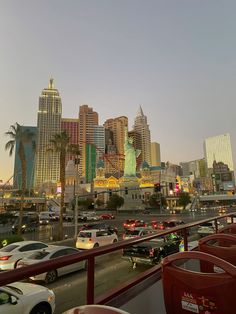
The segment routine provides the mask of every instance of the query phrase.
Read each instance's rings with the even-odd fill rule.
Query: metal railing
[[[111,292],[107,293],[95,300],[94,296],[95,260],[96,257],[116,251],[120,250],[129,246],[136,244],[175,232],[182,232],[184,240],[184,249],[188,251],[188,230],[201,224],[206,222],[213,221],[215,222],[215,231],[218,232],[218,226],[217,221],[230,216],[233,223],[233,217],[236,213],[231,213],[220,216],[217,216],[195,222],[182,225],[149,235],[141,236],[143,237],[128,240],[124,240],[110,245],[80,252],[80,253],[53,259],[53,260],[41,262],[37,264],[13,270],[0,273],[0,285],[2,286],[17,281],[28,278],[32,276],[75,263],[86,259],[88,264],[87,271],[87,304],[91,304],[96,303],[105,304],[110,301],[113,297],[117,296],[131,287],[151,276],[156,276],[156,280],[160,280],[160,265],[154,266],[148,270],[140,274],[135,278],[120,286],[111,290]]]

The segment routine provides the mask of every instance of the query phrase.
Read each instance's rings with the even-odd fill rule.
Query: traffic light
[[[109,189],[109,195],[111,198],[112,194],[112,189]]]
[[[128,192],[128,187],[125,187],[125,193],[127,196]]]
[[[97,191],[94,191],[94,198],[97,198],[97,193],[98,195]]]
[[[154,191],[156,192],[160,192],[161,191],[161,187],[160,183],[156,183],[154,186]]]

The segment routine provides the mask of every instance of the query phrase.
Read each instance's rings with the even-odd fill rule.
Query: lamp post
[[[78,186],[79,184],[78,180],[79,182],[78,166],[80,162],[79,155],[76,155],[76,157],[74,161],[76,168],[75,186],[75,231],[74,236],[75,240],[77,238],[78,230]]]

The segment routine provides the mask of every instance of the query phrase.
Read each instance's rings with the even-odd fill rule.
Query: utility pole
[[[76,240],[78,232],[78,191],[79,179],[78,166],[80,162],[79,155],[76,155],[76,157],[74,161],[76,168],[75,185],[75,231],[74,236],[75,240]]]

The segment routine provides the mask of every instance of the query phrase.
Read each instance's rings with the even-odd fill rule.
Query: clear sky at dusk
[[[63,118],[77,118],[80,104],[88,104],[99,113],[99,121],[102,125],[106,119],[123,115],[129,117],[129,129],[131,129],[140,103],[150,126],[152,141],[160,142],[162,160],[176,163],[203,158],[203,142],[206,137],[230,133],[234,160],[236,165],[236,108],[235,104],[236,92],[236,1],[222,0],[52,0],[0,0],[0,159],[0,179],[7,180],[13,173],[13,157],[9,157],[4,147],[8,139],[4,134],[13,123],[36,126],[37,122],[38,98],[43,88],[47,87],[50,75],[55,78],[55,86],[62,96]]]

